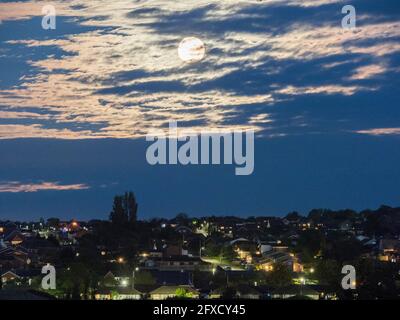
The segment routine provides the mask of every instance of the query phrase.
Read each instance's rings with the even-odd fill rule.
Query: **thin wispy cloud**
[[[374,129],[360,130],[356,131],[357,133],[362,134],[370,135],[375,136],[395,135],[400,135],[400,128],[372,128]]]
[[[90,186],[83,184],[62,184],[59,182],[45,182],[29,183],[25,183],[18,181],[10,181],[8,182],[0,182],[0,193],[30,193],[42,191],[62,191],[81,190],[85,190],[90,188]]]

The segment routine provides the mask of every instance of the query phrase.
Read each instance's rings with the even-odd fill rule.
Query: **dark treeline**
[[[173,218],[156,217],[143,220],[138,220],[138,205],[134,192],[130,191],[120,195],[116,195],[113,200],[112,209],[109,215],[109,221],[114,227],[124,229],[135,228],[135,225],[142,224],[156,225],[164,222],[175,223],[188,226],[194,219],[199,221],[202,220],[212,223],[218,223],[223,222],[224,224],[247,223],[262,221],[267,219],[275,224],[285,221],[303,223],[323,224],[326,228],[333,227],[337,227],[339,224],[347,222],[361,226],[367,236],[386,236],[397,235],[400,231],[400,207],[391,207],[384,204],[375,210],[367,209],[358,212],[352,209],[334,210],[324,208],[322,209],[312,209],[307,215],[303,215],[297,212],[290,212],[285,217],[270,216],[251,216],[247,217],[231,216],[217,216],[191,217],[185,213],[179,213]],[[31,222],[13,221],[17,224],[22,225],[26,225],[37,226],[46,224],[55,227],[60,224],[61,219],[56,217],[51,217],[46,221],[42,218],[38,221]],[[108,221],[100,220],[91,220],[85,223],[89,225],[99,225]]]

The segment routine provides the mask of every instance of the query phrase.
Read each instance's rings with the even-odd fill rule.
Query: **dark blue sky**
[[[0,219],[35,219],[52,216],[83,219],[106,218],[111,208],[113,195],[129,190],[134,191],[138,197],[140,218],[171,217],[182,211],[192,215],[283,215],[294,209],[306,214],[311,208],[375,208],[382,204],[400,206],[400,90],[400,6],[398,1],[351,1],[357,11],[357,30],[342,30],[341,25],[343,0],[302,1],[241,1],[234,5],[231,1],[186,1],[180,4],[163,1],[114,1],[106,5],[97,1],[72,6],[56,0],[57,30],[41,29],[41,5],[27,1],[16,4],[4,2],[0,4],[0,161]],[[143,137],[149,130],[163,128],[172,120],[177,120],[179,125],[195,129],[234,128],[251,128],[257,131],[255,150],[255,172],[249,176],[234,176],[234,166],[150,166],[145,159],[147,143]],[[188,64],[178,58],[177,50],[180,40],[193,35],[204,42],[207,55],[200,61]]]
[[[287,137],[270,140],[258,139],[256,145],[256,167],[253,176],[236,177],[231,166],[149,166],[145,160],[145,141],[113,140],[65,141],[51,140],[5,140],[0,143],[1,148],[4,152],[0,162],[1,168],[8,168],[1,174],[5,180],[62,181],[67,184],[79,181],[92,185],[91,189],[79,191],[46,191],[27,193],[0,193],[0,211],[3,218],[29,218],[53,216],[87,218],[106,218],[111,208],[113,195],[128,190],[134,190],[140,204],[139,217],[171,217],[180,212],[186,212],[191,215],[224,214],[249,215],[282,215],[292,210],[298,210],[304,214],[314,207],[329,208],[352,208],[356,209],[375,208],[382,204],[399,205],[399,193],[398,184],[400,176],[400,148],[393,147],[400,142],[397,137],[367,137],[344,134],[298,137]]]

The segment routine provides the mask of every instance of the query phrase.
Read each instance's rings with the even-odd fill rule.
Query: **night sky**
[[[108,217],[114,195],[130,190],[135,192],[139,205],[139,218],[172,217],[182,211],[192,216],[215,215],[284,215],[293,210],[306,214],[311,208],[354,209],[376,208],[382,204],[400,206],[400,5],[398,0],[341,0],[185,1],[127,1],[74,0],[52,2],[57,11],[57,30],[42,30],[42,8],[46,1],[0,2],[0,219],[27,220],[52,217],[87,219]],[[170,120],[178,121],[178,126],[194,129],[252,129],[256,131],[254,174],[247,176],[236,176],[232,165],[152,166],[146,162],[146,132],[168,126]],[[204,42],[206,53],[201,61],[187,63],[178,57],[178,45],[186,37],[197,37]],[[352,4],[357,9],[357,27],[353,30],[343,30],[341,7]]]

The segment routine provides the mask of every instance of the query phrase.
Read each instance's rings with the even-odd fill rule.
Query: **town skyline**
[[[284,217],[211,217],[193,218],[181,213],[172,219],[153,219],[145,222],[138,219],[138,204],[133,193],[127,192],[114,198],[113,207],[108,220],[76,221],[64,221],[54,218],[34,223],[0,221],[0,299],[61,300],[213,300],[217,303],[219,299],[232,300],[357,300],[398,299],[400,292],[400,274],[398,268],[400,257],[400,208],[382,206],[376,210],[367,210],[358,213],[351,210],[334,211],[325,209],[314,209],[306,217],[293,212]]]
[[[307,217],[312,212],[316,210],[325,210],[332,213],[337,212],[350,211],[360,215],[365,212],[377,210],[384,207],[393,208],[400,208],[400,206],[393,205],[381,204],[374,208],[364,208],[360,210],[356,210],[352,208],[320,208],[314,207],[308,211],[302,212],[298,210],[294,210],[279,214],[260,214],[256,215],[250,214],[205,214],[193,215],[188,212],[181,211],[167,215],[156,215],[152,216],[146,214],[144,215],[140,213],[140,203],[138,203],[137,216],[137,221],[166,220],[173,220],[178,216],[183,214],[189,218],[198,219],[217,218],[215,219],[232,218],[236,218],[246,220],[246,219],[277,218],[284,218],[289,215],[295,213],[302,217]],[[24,223],[44,221],[55,218],[61,221],[73,221],[88,222],[92,220],[109,220],[112,209],[111,201],[110,203],[110,210],[102,215],[100,216],[95,216],[88,219],[80,218],[79,215],[59,216],[55,214],[47,216],[43,215],[39,215],[35,218],[21,219],[16,219],[10,214],[10,218],[5,215],[0,217],[0,221],[11,221]]]

